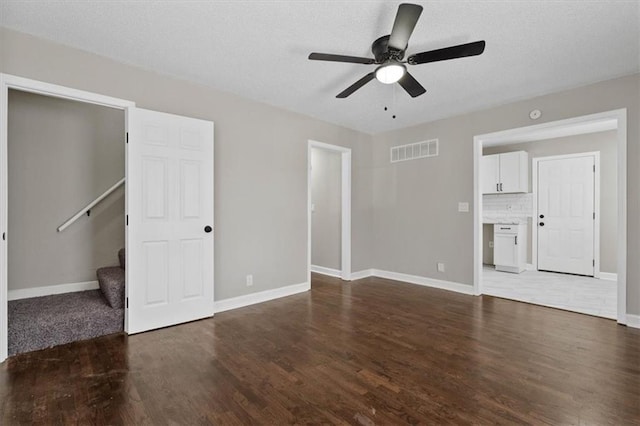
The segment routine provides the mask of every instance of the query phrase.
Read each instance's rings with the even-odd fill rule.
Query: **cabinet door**
[[[511,266],[513,267],[518,266],[518,258],[517,247],[515,243],[515,235],[505,234],[494,234],[494,264],[501,266]]]
[[[499,175],[499,154],[494,155],[487,155],[482,157],[481,162],[481,188],[483,194],[493,194],[498,193]]]
[[[505,193],[512,192],[522,192],[521,177],[521,161],[520,152],[512,152],[508,153],[500,154],[499,165],[500,184],[501,184],[500,191]]]

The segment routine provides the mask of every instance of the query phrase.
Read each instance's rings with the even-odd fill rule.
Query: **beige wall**
[[[533,142],[483,148],[483,155],[495,154],[514,151],[525,151],[529,153],[529,191],[532,191],[532,170],[531,166],[533,158],[587,152],[600,152],[600,271],[605,272],[617,272],[617,189],[617,131],[606,131],[582,135],[565,137]],[[493,258],[493,249],[488,247],[488,242],[492,237],[492,232],[483,232],[484,246],[489,252],[483,254],[485,262]],[[533,230],[532,221],[528,221],[528,248],[527,263],[531,263],[531,234]]]
[[[84,216],[64,232],[58,234],[57,227],[124,176],[124,111],[10,90],[8,115],[9,193],[8,225],[10,234],[8,249],[8,286],[10,290],[95,280],[97,267],[117,265],[117,250],[124,246],[124,190],[118,190],[93,209],[90,217]]]
[[[371,268],[370,250],[371,208],[371,136],[359,132],[205,87],[116,62],[93,54],[57,44],[7,29],[0,29],[0,72],[53,83],[133,101],[139,107],[215,121],[215,300],[223,299],[300,283],[307,282],[307,143],[310,139],[352,148],[352,262],[354,271]],[[254,274],[253,287],[246,287],[245,279],[246,274]]]
[[[634,261],[640,254],[640,187],[634,184],[640,180],[639,121],[640,78],[637,74],[437,121],[430,122],[400,130],[372,136],[248,100],[229,94],[129,66],[101,57],[5,29],[0,29],[0,71],[135,101],[141,107],[216,121],[216,300],[306,281],[306,181],[306,145],[308,138],[353,149],[352,241],[353,271],[374,268],[435,278],[473,285],[473,136],[533,124],[527,113],[536,108],[544,112],[538,123],[622,108],[628,109],[628,308],[629,314],[640,314],[640,263]],[[389,164],[389,146],[431,139],[440,139],[440,157]],[[471,213],[457,213],[457,201],[469,201]],[[247,273],[254,273],[254,286],[246,289],[244,280]],[[446,273],[435,272],[438,261],[446,263]]]
[[[469,201],[473,212],[473,137],[477,135],[622,108],[627,108],[628,232],[627,299],[628,313],[640,314],[640,263],[635,261],[640,255],[640,188],[636,183],[640,181],[639,121],[640,79],[638,74],[530,99],[374,136],[373,170],[374,188],[374,263],[376,268],[441,279],[472,285],[473,281],[473,213],[457,213],[457,201]],[[389,150],[391,146],[431,139],[440,138],[440,156],[430,159],[389,164]],[[535,122],[529,119],[529,111],[540,108],[543,117]],[[438,273],[435,264],[440,261],[446,263],[446,273]]]
[[[311,261],[312,265],[341,270],[341,153],[324,149],[313,148],[311,154],[311,162],[312,166],[311,175],[311,201],[314,207],[312,214],[312,237]]]

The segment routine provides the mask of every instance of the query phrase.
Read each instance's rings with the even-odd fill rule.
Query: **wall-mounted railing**
[[[94,206],[98,204],[118,188],[125,183],[126,178],[122,178],[122,179],[112,186],[90,203],[80,210],[73,216],[56,229],[58,232],[62,232],[82,216],[90,211]]]

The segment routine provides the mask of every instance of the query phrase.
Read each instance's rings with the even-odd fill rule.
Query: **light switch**
[[[459,202],[458,205],[458,212],[469,212],[469,203],[467,202]]]

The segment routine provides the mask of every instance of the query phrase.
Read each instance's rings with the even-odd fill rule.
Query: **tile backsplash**
[[[512,220],[519,220],[523,221],[533,216],[533,194],[529,193],[519,193],[517,194],[491,194],[483,195],[483,221],[486,223],[492,223],[507,219]]]

